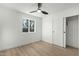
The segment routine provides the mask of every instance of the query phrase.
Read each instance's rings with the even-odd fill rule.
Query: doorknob
[[[65,31],[64,33],[66,33]]]

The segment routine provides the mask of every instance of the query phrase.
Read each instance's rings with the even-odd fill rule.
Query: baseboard
[[[46,41],[44,40],[40,40],[42,41],[53,44],[53,42]]]
[[[66,48],[62,46],[54,43],[53,42],[49,42],[44,40],[40,40],[51,44],[52,44],[59,47]]]
[[[76,47],[74,47],[69,45],[66,45],[66,47],[71,47],[72,48],[79,49],[79,46],[78,48]]]
[[[32,41],[29,43],[27,43],[16,45],[11,46],[11,47],[0,49],[0,51],[3,51],[15,48],[23,46],[34,43],[35,42],[39,42],[41,40],[35,40],[37,41]]]

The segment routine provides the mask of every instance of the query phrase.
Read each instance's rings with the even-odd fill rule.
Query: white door
[[[67,33],[66,38],[66,42],[67,44],[65,45],[71,46],[77,48],[78,48],[78,16],[72,16],[74,17],[69,17],[65,20],[67,20],[67,23],[66,30],[67,28],[66,35]]]

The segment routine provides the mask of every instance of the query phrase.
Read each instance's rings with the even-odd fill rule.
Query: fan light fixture
[[[42,4],[43,3],[38,3],[38,7],[37,10],[32,11],[29,13],[33,13],[36,12],[41,13],[47,15],[48,15],[48,12],[41,10]]]
[[[42,10],[37,10],[38,13],[42,12],[40,11]]]

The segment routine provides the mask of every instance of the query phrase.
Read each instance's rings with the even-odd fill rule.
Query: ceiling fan
[[[32,11],[29,13],[40,12],[46,15],[48,14],[48,12],[41,10],[42,4],[43,3],[38,3],[38,7],[37,10],[33,11]]]

